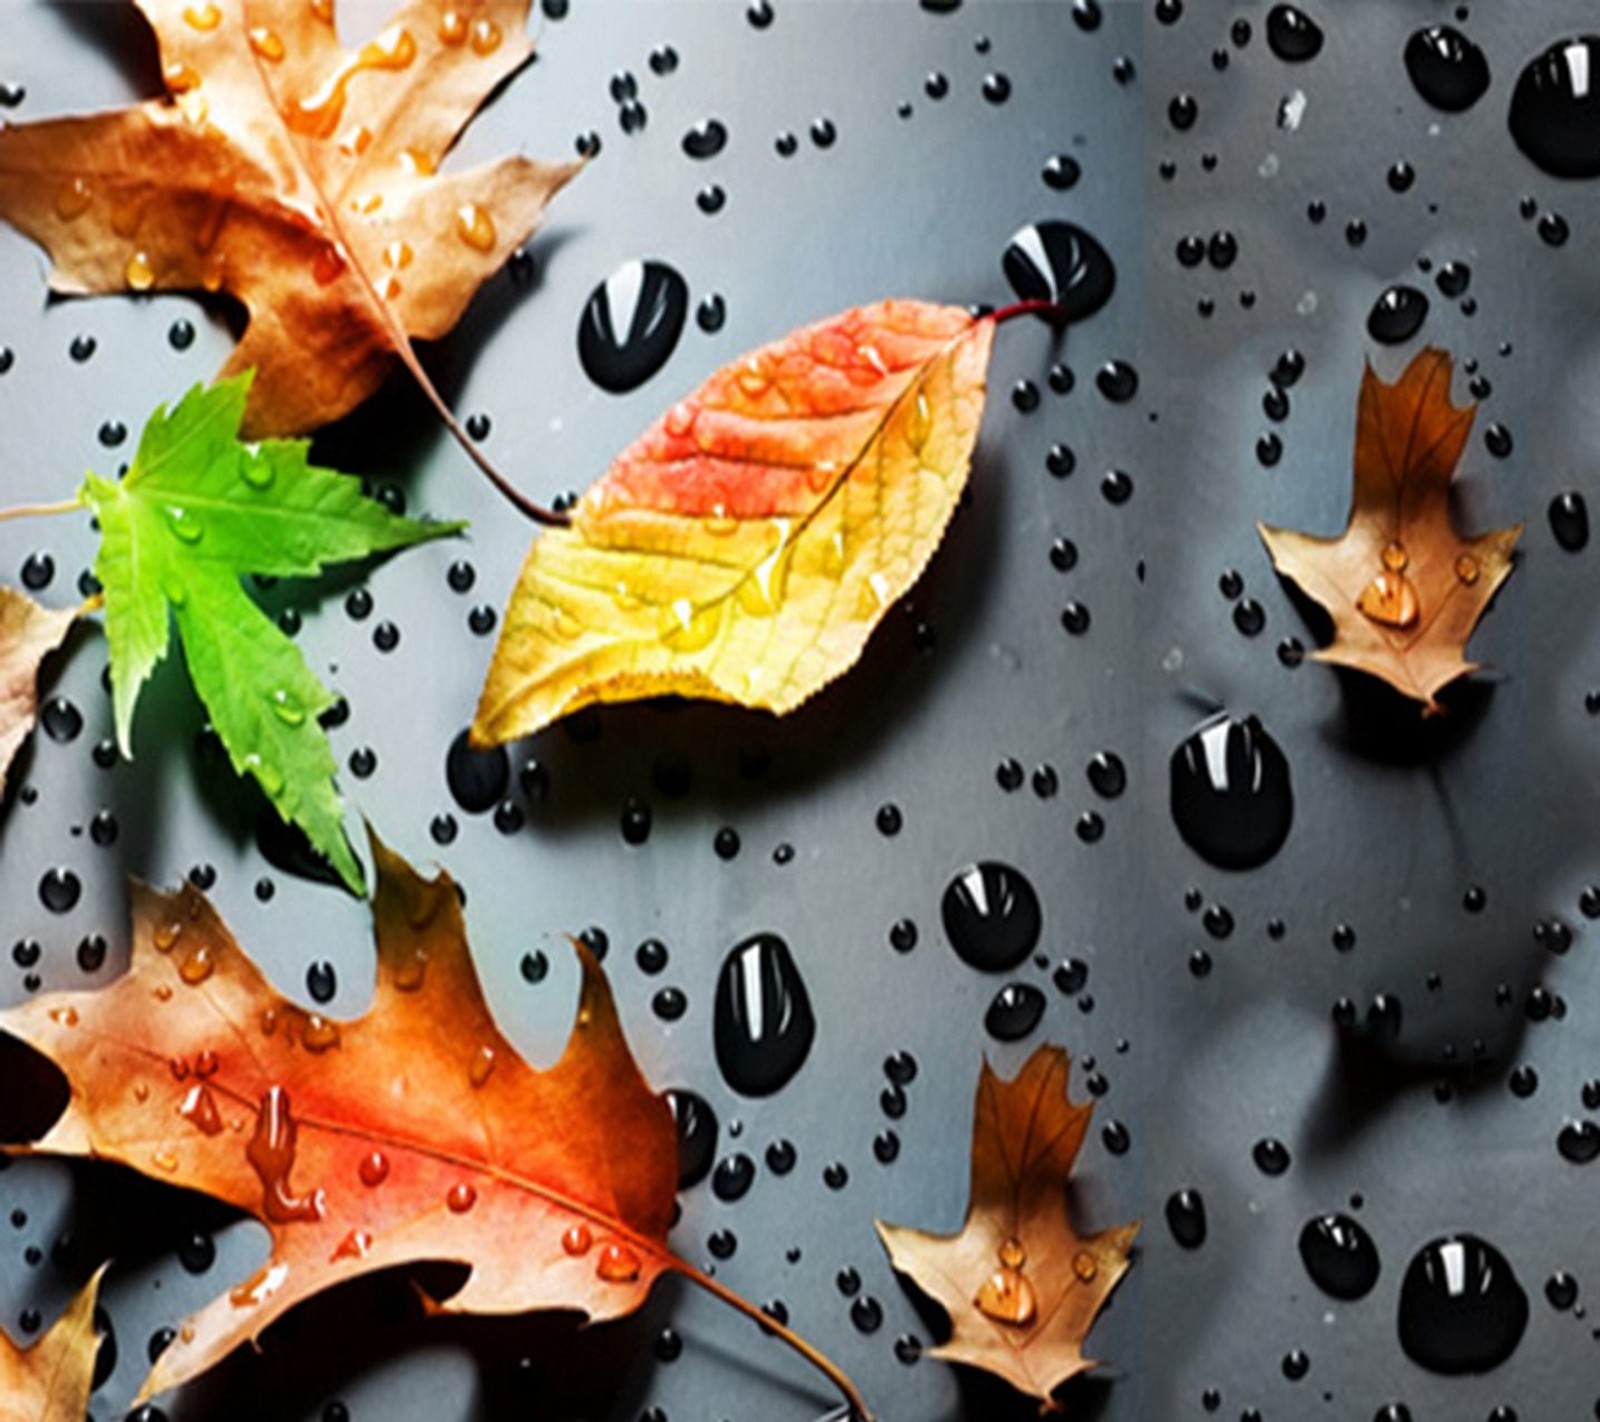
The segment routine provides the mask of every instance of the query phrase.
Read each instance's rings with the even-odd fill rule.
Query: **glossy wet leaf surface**
[[[132,968],[108,990],[51,994],[0,1014],[0,1027],[48,1056],[68,1078],[72,1100],[36,1150],[120,1162],[155,1179],[212,1196],[257,1216],[272,1234],[267,1264],[184,1321],[145,1383],[144,1396],[159,1394],[208,1369],[300,1301],[358,1275],[422,1260],[467,1264],[467,1281],[440,1309],[480,1315],[563,1308],[600,1320],[637,1309],[669,1258],[665,1241],[677,1179],[676,1134],[669,1106],[646,1083],[627,1048],[604,975],[581,946],[582,986],[571,1038],[559,1062],[544,1072],[530,1067],[501,1033],[485,1004],[467,944],[457,889],[446,874],[427,880],[375,840],[377,977],[374,1005],[360,1019],[340,1021],[304,1010],[274,991],[202,895],[190,886],[171,896],[136,884]]]
[[[335,762],[318,718],[335,701],[293,642],[244,591],[241,576],[311,576],[325,566],[459,532],[460,526],[401,518],[363,494],[354,478],[310,465],[305,441],[240,442],[238,432],[251,385],[248,375],[189,393],[170,410],[159,408],[146,426],[131,468],[120,481],[89,475],[79,497],[94,512],[102,534],[94,571],[103,587],[117,738],[124,754],[132,755],[134,710],[142,687],[167,652],[174,621],[191,678],[237,773],[251,775],[283,818],[299,826],[350,889],[360,891],[364,876],[342,830],[343,807],[333,781]]]
[[[54,611],[42,607],[28,596],[12,588],[0,587],[0,797],[4,797],[7,771],[16,752],[34,726],[38,713],[37,678],[41,661],[60,646],[78,613],[77,609]]]
[[[348,412],[377,389],[397,355],[412,365],[411,340],[440,338],[453,327],[476,290],[534,230],[548,201],[578,167],[515,156],[444,176],[436,170],[482,102],[530,59],[529,0],[480,0],[472,5],[410,0],[371,41],[347,51],[334,30],[334,0],[139,0],[158,42],[167,96],[113,112],[6,126],[0,133],[0,216],[47,248],[55,291],[76,294],[185,290],[228,293],[245,305],[250,323],[222,373],[259,372],[245,423],[248,435],[306,433]]]
[[[908,591],[934,553],[965,485],[982,410],[993,322],[954,307],[890,300],[806,327],[733,362],[665,413],[580,500],[569,528],[541,532],[522,567],[479,704],[473,735],[487,744],[522,737],[586,705],[674,693],[788,713],[854,664],[881,617]]]

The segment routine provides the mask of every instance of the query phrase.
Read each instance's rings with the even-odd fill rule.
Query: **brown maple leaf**
[[[347,413],[375,390],[398,355],[448,417],[411,349],[411,340],[440,338],[456,323],[474,292],[533,231],[547,202],[579,166],[511,157],[461,173],[438,175],[436,169],[476,110],[533,53],[526,31],[530,0],[409,0],[375,39],[352,52],[340,46],[331,0],[136,0],[158,38],[168,97],[104,114],[0,127],[0,215],[45,247],[53,259],[52,285],[66,293],[166,290],[225,291],[244,303],[250,322],[222,374],[257,370],[246,420],[246,437],[304,433]]]
[[[669,1107],[646,1083],[628,1050],[604,975],[581,945],[583,981],[573,1035],[562,1058],[546,1072],[530,1068],[501,1033],[486,1007],[468,951],[458,895],[447,875],[428,882],[374,839],[378,964],[373,1006],[362,1018],[342,1023],[300,1008],[274,991],[201,894],[190,885],[173,896],[135,885],[131,969],[110,988],[44,996],[0,1013],[0,1027],[46,1055],[68,1076],[72,1100],[35,1151],[118,1161],[161,1181],[206,1193],[256,1215],[271,1231],[271,1256],[258,1272],[186,1320],[145,1384],[142,1399],[194,1377],[305,1298],[348,1278],[415,1260],[457,1261],[471,1267],[466,1283],[442,1308],[492,1314],[564,1307],[601,1320],[633,1311],[672,1259],[665,1243],[677,1184],[676,1133]]]
[[[965,1224],[955,1235],[943,1236],[877,1222],[892,1263],[946,1310],[952,1322],[952,1337],[929,1355],[991,1371],[1043,1404],[1041,1411],[1060,1410],[1052,1395],[1066,1380],[1096,1365],[1083,1357],[1082,1346],[1096,1317],[1127,1267],[1137,1223],[1085,1237],[1077,1234],[1067,1213],[1066,1184],[1093,1110],[1092,1102],[1074,1106],[1067,1097],[1068,1055],[1058,1047],[1040,1047],[1011,1082],[1000,1079],[985,1060],[978,1084],[973,1131],[971,1188]]]
[[[1345,532],[1330,539],[1258,524],[1275,567],[1327,610],[1334,622],[1334,641],[1314,654],[1318,660],[1344,665],[1380,678],[1433,713],[1441,709],[1435,694],[1479,665],[1465,659],[1466,642],[1512,566],[1512,551],[1522,530],[1522,524],[1466,539],[1457,534],[1450,508],[1450,484],[1472,425],[1475,407],[1450,404],[1451,357],[1432,347],[1419,353],[1393,385],[1380,380],[1369,364],[1363,376],[1358,412],[1351,508]]]
[[[0,1333],[0,1422],[83,1422],[88,1406],[99,1342],[93,1322],[102,1268],[70,1304],[53,1327],[28,1350],[18,1349]]]
[[[82,609],[55,611],[45,609],[24,594],[8,587],[0,587],[0,796],[4,796],[8,765],[35,724],[37,713],[37,675],[41,661],[59,646]]]

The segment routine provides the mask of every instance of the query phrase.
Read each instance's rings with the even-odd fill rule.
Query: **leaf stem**
[[[567,514],[549,509],[533,501],[516,489],[489,459],[460,423],[414,354],[402,349],[400,357],[451,434],[473,462],[501,495],[530,520],[548,527],[568,527],[571,521]]]
[[[874,1422],[862,1396],[850,1378],[820,1350],[729,1288],[676,1256],[671,1256],[669,1267],[728,1306],[750,1318],[761,1328],[773,1334],[828,1378],[841,1394],[851,1411],[853,1422]]]
[[[990,314],[989,318],[998,325],[1023,315],[1038,315],[1057,325],[1066,325],[1069,319],[1067,309],[1063,303],[1039,299],[1030,299],[1008,305]]]
[[[55,515],[69,513],[80,509],[84,506],[75,498],[51,503],[26,504],[0,510],[0,522],[28,517]]]

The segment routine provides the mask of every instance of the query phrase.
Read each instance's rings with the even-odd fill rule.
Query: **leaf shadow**
[[[910,737],[915,722],[932,712],[940,683],[961,675],[994,593],[994,568],[1001,555],[1008,474],[1003,454],[980,446],[970,485],[930,566],[906,598],[886,612],[856,664],[787,718],[756,710],[676,698],[586,708],[513,747],[526,784],[543,786],[524,833],[557,833],[608,817],[615,820],[631,801],[651,805],[653,814],[671,816],[673,802],[692,798],[729,816],[774,799],[800,798],[853,775],[890,739]]]
[[[115,68],[130,88],[142,95],[158,95],[164,92],[159,51],[154,32],[133,5],[85,4],[80,0],[45,0],[78,42],[101,53]]]

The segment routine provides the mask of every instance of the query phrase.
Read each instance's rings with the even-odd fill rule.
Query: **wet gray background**
[[[907,0],[777,2],[770,29],[747,24],[742,1],[575,0],[566,19],[541,22],[542,56],[468,133],[459,161],[515,150],[555,157],[592,128],[604,147],[532,245],[534,280],[498,279],[432,361],[459,411],[491,416],[490,453],[536,496],[582,487],[658,412],[720,363],[803,322],[882,295],[1003,302],[1003,245],[1025,222],[1064,216],[1094,231],[1118,263],[1118,294],[1056,348],[1047,329],[1018,322],[999,337],[972,495],[907,615],[892,614],[856,673],[786,724],[712,708],[608,711],[587,744],[558,728],[516,751],[549,767],[552,791],[515,834],[469,814],[443,849],[428,824],[451,811],[444,750],[469,717],[492,644],[466,627],[472,605],[501,603],[530,536],[401,386],[323,440],[324,457],[400,485],[411,509],[473,519],[470,541],[410,551],[366,577],[378,610],[362,624],[342,610],[348,579],[285,596],[305,614],[300,643],[353,707],[335,751],[376,750],[377,773],[343,789],[398,849],[461,880],[481,970],[504,1027],[536,1059],[559,1050],[572,1000],[561,934],[599,924],[631,1037],[652,1081],[702,1091],[723,1119],[723,1151],[792,1139],[801,1164],[730,1206],[692,1189],[674,1243],[698,1262],[719,1227],[740,1241],[718,1275],[754,1300],[783,1299],[795,1326],[849,1369],[886,1422],[1010,1416],[1008,1394],[936,1362],[900,1363],[893,1341],[932,1330],[885,1265],[872,1216],[953,1229],[965,1204],[971,1089],[984,1051],[1008,1074],[1039,1041],[1059,1041],[1106,1077],[1096,1123],[1124,1122],[1133,1146],[1116,1156],[1091,1135],[1071,1191],[1080,1226],[1146,1219],[1135,1265],[1090,1340],[1105,1369],[1068,1395],[1076,1417],[1194,1419],[1215,1387],[1222,1417],[1357,1419],[1402,1399],[1418,1422],[1459,1422],[1507,1403],[1524,1422],[1574,1422],[1598,1406],[1600,1346],[1587,1318],[1546,1304],[1543,1280],[1566,1269],[1586,1292],[1600,1270],[1594,1170],[1563,1161],[1554,1140],[1600,1066],[1600,991],[1576,896],[1595,868],[1595,729],[1583,696],[1598,683],[1594,557],[1559,552],[1543,517],[1554,492],[1590,486],[1599,440],[1594,186],[1546,178],[1511,145],[1503,116],[1521,64],[1593,15],[1582,0],[1487,7],[1349,0],[1308,6],[1328,35],[1316,61],[1287,66],[1263,44],[1264,5],[1188,2],[1175,25],[1123,3],[1086,31],[1066,3],[969,3],[938,16]],[[535,1418],[814,1419],[832,1405],[813,1375],[712,1302],[665,1285],[640,1317],[575,1337],[560,1320],[417,1324],[402,1288],[375,1283],[320,1301],[165,1409],[176,1418],[314,1418],[336,1397],[358,1418]],[[81,628],[46,684],[85,712],[84,733],[25,753],[0,840],[0,939],[40,939],[44,987],[82,987],[76,944],[99,931],[123,961],[122,873],[173,883],[199,862],[216,866],[214,897],[241,939],[291,993],[319,957],[339,968],[338,1012],[363,1009],[371,941],[361,904],[268,868],[251,841],[252,803],[194,760],[198,708],[169,665],[140,706],[134,764],[101,771],[89,753],[111,727],[100,632]],[[1462,468],[1468,526],[1528,520],[1520,564],[1472,646],[1494,668],[1445,721],[1415,730],[1326,667],[1281,665],[1278,640],[1315,637],[1266,562],[1255,520],[1333,532],[1345,513],[1355,394],[1366,355],[1389,377],[1426,340],[1477,360],[1493,387]],[[58,497],[118,460],[95,435],[208,377],[230,345],[226,324],[179,297],[43,305],[40,254],[0,232],[0,339],[17,357],[0,384],[0,483],[9,501]],[[107,1251],[122,1260],[106,1289],[122,1357],[94,1412],[116,1417],[143,1375],[146,1338],[257,1264],[262,1232],[112,1172],[26,1163],[0,1175],[0,1276],[0,1321],[13,1336],[25,1307],[53,1314]],[[1213,871],[1178,840],[1165,805],[1170,751],[1215,706],[1259,714],[1292,760],[1298,817],[1285,850],[1253,874]],[[1517,1355],[1484,1378],[1434,1378],[1400,1353],[1393,1318],[1404,1263],[1431,1237],[1466,1228],[1500,1246],[1534,1302]],[[1022,867],[1044,900],[1046,961],[1087,961],[1087,999],[1046,987],[1051,1007],[1031,1041],[1003,1048],[984,1037],[983,1009],[1000,985],[958,962],[937,922],[944,884],[980,856]],[[113,105],[154,90],[152,55],[131,6],[4,0],[0,79],[27,88],[14,120]],[[710,1048],[712,984],[725,951],[763,928],[789,940],[820,1019],[810,1063],[777,1098],[744,1103],[721,1085]],[[666,369],[623,399],[587,384],[574,336],[588,290],[632,256],[661,257],[728,309],[717,334],[690,325]],[[1365,1301],[1338,1305],[1311,1287],[1294,1249],[1302,1222],[1359,1194],[1385,1269]],[[1494,84],[1469,114],[1436,114],[1411,91],[1400,58],[1411,29],[1454,16],[1487,51]],[[82,520],[0,525],[0,577],[43,548],[58,564],[46,602],[65,604],[94,544]],[[1405,1005],[1398,1063],[1337,1040],[1329,1005],[1388,992]],[[1364,319],[1380,290],[1407,276],[1433,297],[1423,333],[1401,353],[1373,346]],[[894,1165],[874,1160],[884,1056],[904,1047],[920,1064]],[[1269,369],[1286,348],[1306,356],[1275,468],[1256,460]],[[1163,1201],[1182,1185],[1206,1197],[1209,1241],[1184,1254],[1163,1225]],[[833,1276],[852,1265],[886,1314],[876,1334],[858,1332]],[[994,768],[1006,756],[1057,769],[1060,793],[1002,792]],[[1421,257],[1470,263],[1475,315],[1415,271]],[[1267,614],[1263,633],[1243,636],[1216,582],[1234,568]],[[49,914],[35,888],[51,865],[72,866],[86,890],[70,915]],[[1180,236],[1234,233],[1235,264],[1179,267]],[[1082,769],[1103,748],[1128,763],[1128,794],[1099,803]],[[194,1228],[222,1224],[218,1263],[193,1278],[172,1253]],[[1138,397],[1113,405],[1091,377],[1112,356],[1139,368]],[[679,139],[710,114],[732,134],[716,160],[688,160]],[[1573,238],[1553,249],[1517,214],[1521,198],[1565,215]],[[633,73],[649,124],[625,135],[607,83]],[[627,847],[617,824],[630,795],[654,807],[649,844]],[[655,762],[686,757],[694,789],[678,801],[652,789]],[[1261,1175],[1250,1146],[1275,1135],[1294,1153],[1287,1175]],[[1571,953],[1550,958],[1531,931],[1553,913],[1574,929]],[[635,969],[632,948],[656,934],[673,954],[661,980]],[[1075,155],[1084,177],[1064,193],[1039,178],[1051,153]],[[688,1014],[667,1025],[649,1007],[664,982],[688,993]],[[1219,941],[1185,903],[1189,890],[1236,921]],[[1521,1003],[1540,979],[1562,1007],[1530,1027]],[[84,827],[107,807],[122,825],[114,849],[92,846]],[[1097,488],[1109,468],[1133,476],[1132,501],[1114,508]],[[67,1229],[77,1242],[59,1269],[26,1261]],[[1199,122],[1176,132],[1166,105],[1181,90],[1197,97]],[[1078,455],[1071,479],[1049,478],[1044,453],[1059,440]],[[1045,390],[1039,410],[1021,415],[1006,394],[1024,376]],[[1069,638],[1057,618],[1069,598],[1091,609],[1089,633]],[[1480,436],[1491,418],[1513,431],[1513,453],[1492,459]],[[921,931],[909,956],[889,949],[888,926],[909,915]],[[347,33],[375,31],[383,8],[345,3]],[[450,592],[444,571],[464,555],[478,571],[471,594]],[[1478,1038],[1489,1060],[1464,1074],[1440,1061]],[[669,1320],[687,1344],[669,1366],[649,1346]],[[556,967],[531,988],[516,963],[542,946]],[[1108,822],[1100,843],[1080,843],[1073,824],[1090,807]],[[0,1002],[26,995],[25,971],[4,958]],[[1043,385],[1055,357],[1078,374],[1069,396]],[[1046,556],[1060,534],[1081,550],[1065,576]],[[201,328],[186,354],[166,342],[180,315]],[[1538,1072],[1528,1100],[1506,1089],[1515,1064]],[[873,815],[892,800],[906,827],[886,839]],[[709,181],[728,193],[714,218],[693,200]],[[711,847],[725,823],[744,847],[727,863]],[[1008,103],[981,97],[990,71],[1011,78]],[[1418,174],[1402,196],[1384,178],[1400,158]],[[681,57],[668,77],[646,63],[661,42]],[[1310,1374],[1290,1383],[1279,1360],[1305,1349]],[[402,631],[388,655],[370,637],[382,618]],[[839,130],[825,151],[806,132],[823,115]],[[742,775],[741,752],[760,748],[771,771]],[[1305,97],[1298,128],[1277,121],[1296,90]],[[100,343],[86,364],[67,355],[80,333]],[[851,1180],[835,1194],[820,1176],[837,1159]],[[949,75],[942,102],[922,92],[930,70]]]

